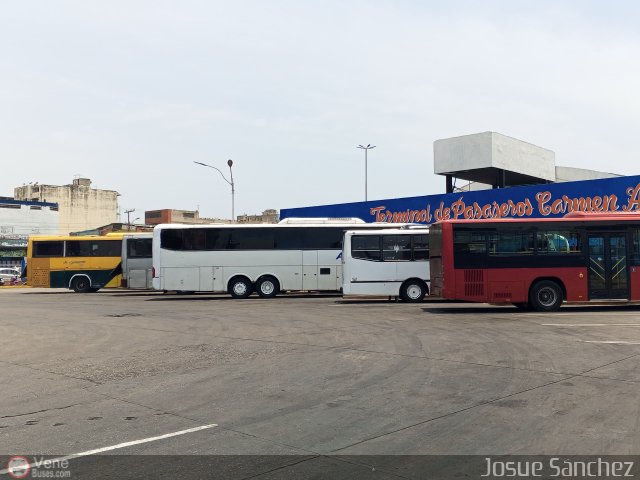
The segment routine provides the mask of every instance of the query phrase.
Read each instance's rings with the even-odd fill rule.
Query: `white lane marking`
[[[105,452],[141,444],[155,441],[196,432],[219,426],[216,424],[209,424],[162,435],[118,444],[106,447],[86,451],[66,456],[48,460],[49,462],[54,463],[86,456],[96,455]],[[13,468],[0,470],[0,474],[15,473]],[[14,468],[20,471],[26,467],[26,465]],[[29,464],[29,468],[35,466],[35,462]]]
[[[635,342],[625,341],[619,340],[621,341],[583,341],[584,343],[605,344],[615,344],[634,345],[640,345],[640,342]]]
[[[640,327],[640,323],[633,324],[627,323],[620,323],[606,324],[602,323],[598,324],[593,323],[583,324],[568,324],[550,323],[540,324],[546,326],[574,327],[594,327],[617,326]]]

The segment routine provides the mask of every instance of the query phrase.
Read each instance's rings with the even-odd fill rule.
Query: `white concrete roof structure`
[[[511,137],[495,132],[479,133],[438,140],[434,141],[434,173],[447,176],[448,180],[448,190],[451,190],[452,178],[464,179],[482,189],[481,185],[500,187],[614,177],[616,174],[569,167],[556,167],[554,151]]]

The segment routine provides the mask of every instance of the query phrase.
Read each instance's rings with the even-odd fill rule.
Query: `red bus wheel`
[[[563,290],[556,282],[549,280],[543,280],[534,284],[531,289],[530,296],[530,304],[534,310],[544,312],[557,311],[561,306],[563,302]]]

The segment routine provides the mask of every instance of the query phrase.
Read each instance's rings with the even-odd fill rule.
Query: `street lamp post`
[[[225,181],[231,186],[232,206],[232,213],[231,220],[235,222],[235,185],[233,177],[232,166],[233,166],[233,162],[230,158],[227,162],[230,172],[230,180],[226,178],[226,177],[220,169],[214,166],[210,165],[200,162],[194,161],[194,163],[217,170]]]
[[[368,165],[368,160],[367,156],[368,150],[372,149],[377,147],[374,145],[368,144],[367,146],[359,145],[356,147],[364,150],[365,154],[365,201],[367,201],[368,197],[367,193],[367,189]]]

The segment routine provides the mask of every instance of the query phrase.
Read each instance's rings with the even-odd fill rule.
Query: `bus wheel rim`
[[[247,289],[246,285],[242,282],[239,282],[235,284],[233,288],[235,293],[241,295],[246,293]]]
[[[411,285],[407,290],[407,294],[409,298],[414,299],[416,299],[420,297],[422,292],[421,288],[417,285]]]
[[[263,294],[271,294],[274,290],[274,283],[268,280],[262,282],[260,287]]]
[[[543,287],[538,293],[538,298],[541,304],[547,307],[551,306],[555,304],[557,300],[557,293],[553,288],[549,287]]]

